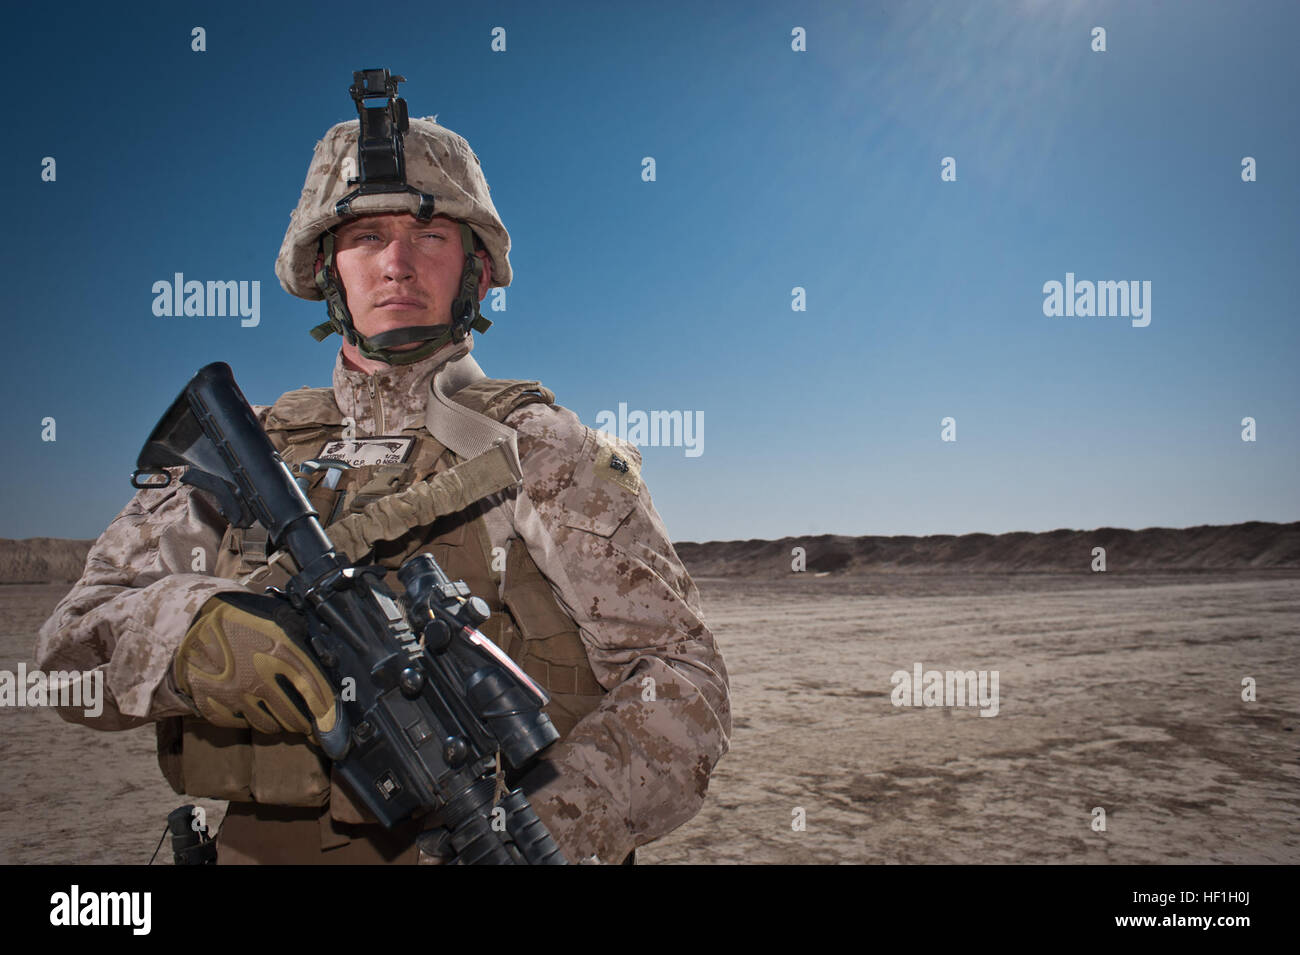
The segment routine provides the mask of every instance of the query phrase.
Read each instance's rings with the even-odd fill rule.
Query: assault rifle
[[[329,732],[317,732],[320,747],[377,819],[390,829],[426,810],[435,825],[418,839],[422,847],[460,864],[563,864],[565,859],[522,791],[497,778],[507,770],[520,774],[560,735],[542,709],[549,697],[502,651],[474,628],[489,616],[486,603],[449,578],[428,553],[410,558],[397,571],[406,593],[398,598],[383,584],[383,566],[353,566],[336,552],[312,507],[254,415],[227,365],[219,362],[201,368],[159,422],[138,457],[133,487],[166,487],[172,479],[166,467],[187,466],[181,481],[214,495],[223,516],[236,528],[261,522],[272,545],[287,552],[298,569],[279,595],[308,621],[305,650],[332,682],[341,718]]]

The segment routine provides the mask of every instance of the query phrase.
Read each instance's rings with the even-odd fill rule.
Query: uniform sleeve
[[[193,710],[177,695],[170,676],[173,655],[201,606],[216,593],[248,590],[232,580],[211,576],[227,524],[207,494],[179,482],[184,468],[168,468],[173,480],[165,489],[140,489],[92,546],[82,576],[39,630],[34,656],[39,668],[88,674],[99,670],[104,702],[102,714],[88,718],[79,707],[58,709],[65,720],[105,730],[125,729],[170,716],[192,715]]]
[[[635,847],[667,834],[694,816],[703,803],[712,769],[727,750],[732,726],[726,667],[703,617],[698,590],[677,555],[640,476],[640,455],[633,446],[583,426],[569,410],[535,403],[516,411],[507,421],[517,429],[524,484],[516,500],[515,526],[565,609],[579,627],[594,674],[607,692],[601,703],[543,757],[556,771],[551,781],[530,787],[534,807],[571,860],[593,856],[616,863]]]

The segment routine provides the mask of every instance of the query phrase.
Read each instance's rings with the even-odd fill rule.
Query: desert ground
[[[1092,574],[893,572],[852,576],[806,573],[769,581],[697,577],[706,611],[730,670],[734,719],[731,749],[714,772],[707,800],[696,818],[638,853],[642,863],[1300,863],[1300,652],[1300,570]],[[166,813],[181,803],[156,770],[152,727],[108,734],[65,723],[50,709],[0,708],[0,863],[147,863],[163,832]],[[928,669],[999,671],[998,715],[982,718],[977,707],[895,707],[890,676],[917,663]],[[0,670],[30,665],[35,634],[69,584],[0,585]],[[1242,701],[1242,680],[1255,680],[1257,700]],[[210,821],[220,820],[224,804],[205,801]],[[1105,831],[1094,830],[1095,808],[1105,810]]]

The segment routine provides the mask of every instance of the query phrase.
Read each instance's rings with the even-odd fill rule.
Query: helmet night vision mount
[[[354,81],[349,91],[358,111],[360,126],[358,145],[359,177],[349,178],[348,185],[357,184],[357,188],[337,201],[335,211],[340,218],[352,215],[351,204],[357,196],[401,192],[410,192],[420,199],[420,207],[414,214],[421,222],[433,218],[435,198],[416,189],[407,183],[405,170],[404,137],[410,127],[406,102],[398,96],[398,84],[406,81],[404,76],[391,76],[389,69],[369,69],[354,72]],[[385,99],[382,106],[366,106],[366,100]]]
[[[420,221],[429,221],[436,213],[439,199],[408,182],[404,142],[411,127],[405,100],[397,95],[403,76],[393,76],[387,68],[355,71],[349,92],[358,110],[359,128],[356,149],[356,176],[347,176],[346,185],[355,188],[335,201],[331,210],[335,224],[363,215],[404,210]],[[337,331],[366,358],[394,365],[411,364],[426,358],[449,342],[461,342],[472,328],[482,333],[492,324],[479,312],[479,287],[484,264],[476,254],[475,234],[463,219],[458,222],[464,260],[456,296],[451,305],[450,325],[416,325],[397,328],[366,337],[356,329],[336,267],[334,227],[327,227],[319,237],[319,264],[314,271],[314,285],[327,304],[330,319],[310,331],[318,342]],[[419,342],[425,343],[411,350],[394,350],[399,346]],[[355,202],[377,197],[358,209]],[[366,103],[383,99],[381,106]]]

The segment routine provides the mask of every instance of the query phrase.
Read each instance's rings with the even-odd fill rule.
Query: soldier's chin
[[[446,342],[426,358],[419,361],[422,366],[425,361],[437,359],[439,364],[460,358],[470,353],[473,348],[473,333],[469,332],[460,342],[450,341]],[[389,346],[389,350],[395,353],[413,351],[426,345],[428,340],[424,340]],[[382,330],[390,331],[400,328],[417,327],[430,329],[431,336],[450,326],[451,322],[445,321],[436,324],[415,326],[403,325]]]

